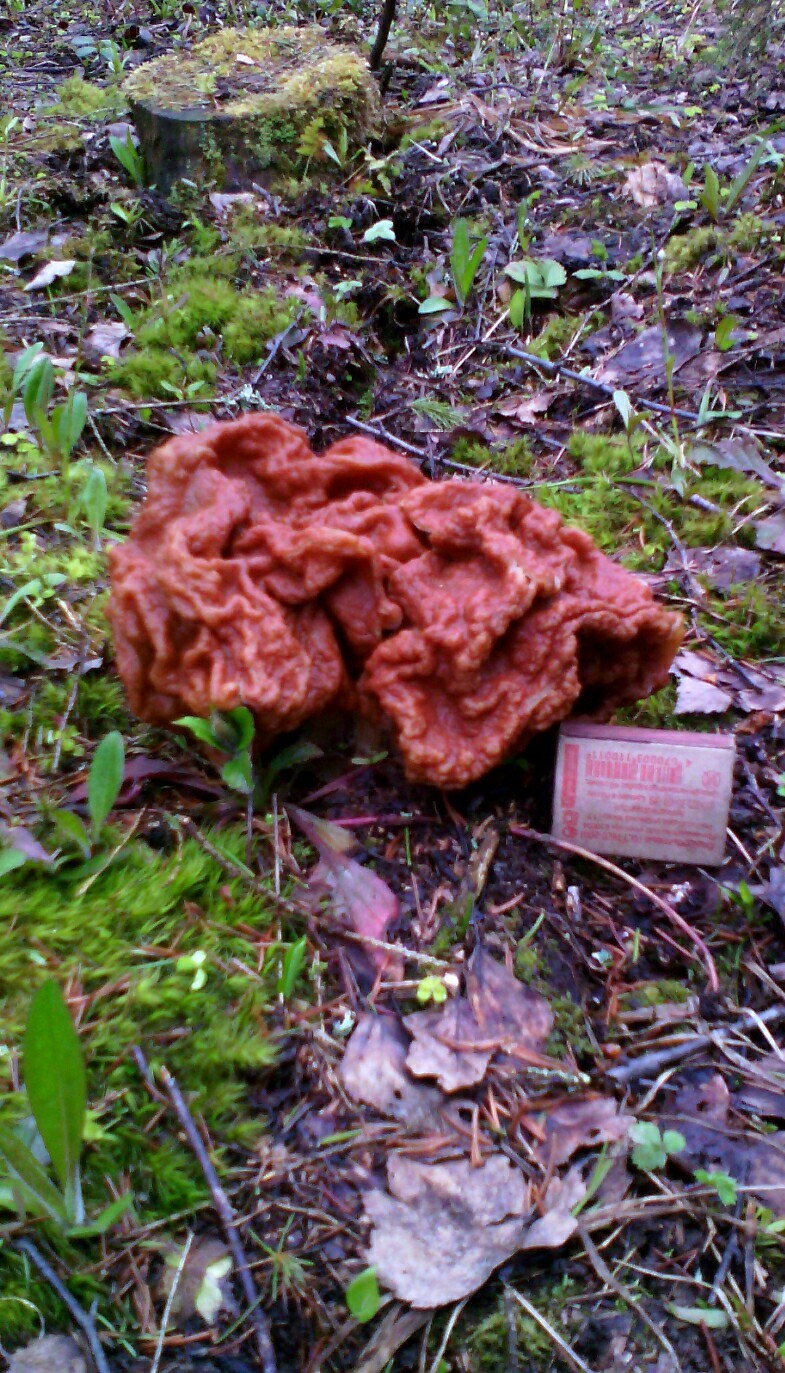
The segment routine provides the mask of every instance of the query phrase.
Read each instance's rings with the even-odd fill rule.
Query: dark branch
[[[383,6],[380,16],[377,34],[370,56],[370,68],[374,71],[378,70],[388,39],[391,27],[395,16],[397,0],[383,0]]]

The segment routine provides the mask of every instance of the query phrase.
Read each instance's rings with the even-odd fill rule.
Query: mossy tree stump
[[[144,157],[148,182],[167,194],[176,181],[184,177],[201,185],[207,181],[225,190],[245,190],[255,181],[269,182],[301,172],[307,161],[339,161],[371,131],[377,114],[376,88],[365,58],[353,48],[329,43],[318,27],[265,29],[227,29],[211,35],[186,53],[171,53],[141,65],[123,85],[130,102]]]

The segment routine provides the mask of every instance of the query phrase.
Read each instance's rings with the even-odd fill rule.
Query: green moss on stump
[[[329,164],[324,144],[352,146],[372,129],[378,109],[374,82],[362,54],[348,47],[329,43],[319,27],[286,27],[266,30],[227,29],[209,36],[187,54],[171,53],[142,65],[124,83],[145,157],[148,179],[166,193],[178,179],[206,180],[233,190],[277,173],[284,176],[300,170],[313,158]]]

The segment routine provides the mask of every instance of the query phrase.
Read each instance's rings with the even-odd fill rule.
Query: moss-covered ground
[[[702,971],[641,896],[607,873],[509,833],[510,820],[547,830],[553,740],[450,802],[404,783],[393,756],[362,763],[350,730],[319,736],[322,756],[279,784],[330,817],[354,820],[373,864],[401,898],[403,943],[460,965],[479,932],[555,1010],[549,1051],[608,1091],[604,1070],[660,1022],[676,1034],[725,1022],[743,1005],[765,1010],[785,958],[777,904],[784,766],[780,702],[785,670],[785,533],[764,533],[782,514],[784,432],[781,396],[782,147],[776,15],[734,50],[732,5],[561,7],[414,4],[397,21],[380,84],[385,116],[354,146],[314,114],[307,139],[278,183],[226,197],[218,164],[203,184],[180,183],[164,199],[128,150],[128,82],[144,87],[145,57],[182,59],[206,35],[226,58],[225,27],[264,22],[251,0],[202,11],[164,0],[107,19],[104,7],[41,3],[4,17],[2,73],[11,94],[0,118],[0,862],[23,832],[30,862],[0,874],[0,1123],[30,1136],[22,1044],[31,997],[47,978],[59,981],[79,1030],[89,1077],[83,1180],[89,1215],[127,1191],[132,1207],[104,1237],[73,1238],[17,1219],[0,1176],[0,1350],[71,1323],[57,1294],[13,1244],[32,1234],[85,1310],[96,1300],[97,1320],[117,1369],[150,1367],[164,1304],[158,1284],[161,1246],[218,1230],[206,1181],[159,1088],[162,1067],[175,1074],[242,1222],[283,1371],[354,1369],[369,1330],[346,1326],[345,1288],[362,1266],[357,1196],[384,1160],[335,1089],[335,1063],[365,994],[318,924],[277,900],[266,803],[249,829],[244,803],[191,744],[134,720],[114,671],[106,607],[106,551],[126,534],[144,492],[144,456],[157,442],[211,420],[269,408],[304,425],[317,448],[366,426],[438,476],[478,471],[510,478],[583,529],[685,615],[689,647],[735,680],[726,714],[678,714],[676,682],[618,717],[639,725],[736,732],[739,758],[727,858],[717,874],[659,864],[625,865],[707,938],[721,977],[720,997],[706,997]],[[662,1351],[577,1242],[550,1255],[515,1259],[461,1311],[443,1313],[385,1363],[392,1372],[467,1373],[656,1365]],[[603,1254],[617,1276],[664,1321],[685,1370],[778,1366],[776,1308],[785,1277],[778,1233],[749,1202],[742,1259],[722,1260],[742,1221],[709,1206],[688,1215],[675,1214],[612,1233]],[[98,743],[114,729],[124,736],[127,783],[89,859],[70,841],[55,812],[86,816],[85,781]],[[243,1325],[226,1316],[167,1331],[162,1369],[253,1367]],[[74,393],[86,396],[86,420],[73,445],[55,441],[24,396],[19,359],[37,344],[54,369],[44,422]],[[368,43],[376,14],[358,2],[339,8],[280,2],[269,13],[274,29],[315,21],[334,42]],[[697,351],[636,370],[623,351],[645,329],[697,329]],[[682,189],[644,206],[628,191],[628,173],[653,161],[682,178]],[[484,892],[466,900],[466,863],[490,824],[500,839]],[[691,550],[758,554],[757,571],[733,581],[688,560]],[[458,219],[486,243],[467,291],[450,260]],[[700,1302],[718,1271],[728,1325],[675,1318],[668,1305]],[[286,998],[279,989],[285,953],[305,935],[308,953]],[[510,1302],[510,1283],[533,1302],[545,1324]],[[397,1003],[416,1006],[417,964]],[[36,272],[72,264],[39,287]],[[584,1361],[569,1363],[552,1330]],[[522,258],[535,266],[519,292]],[[33,235],[16,257],[13,235]]]

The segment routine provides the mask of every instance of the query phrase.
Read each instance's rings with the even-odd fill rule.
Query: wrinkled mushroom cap
[[[455,480],[429,483],[407,459],[366,438],[345,439],[316,456],[301,429],[265,413],[172,439],[149,457],[147,498],[127,542],[110,553],[112,588],[109,608],[119,670],[135,713],[154,724],[246,705],[253,713],[263,742],[332,706],[353,707],[388,723],[410,778],[449,788],[461,787],[483,774],[535,734],[576,711],[600,717],[663,686],[682,635],[681,618],[656,604],[647,584],[600,553],[590,538],[509,485]]]

